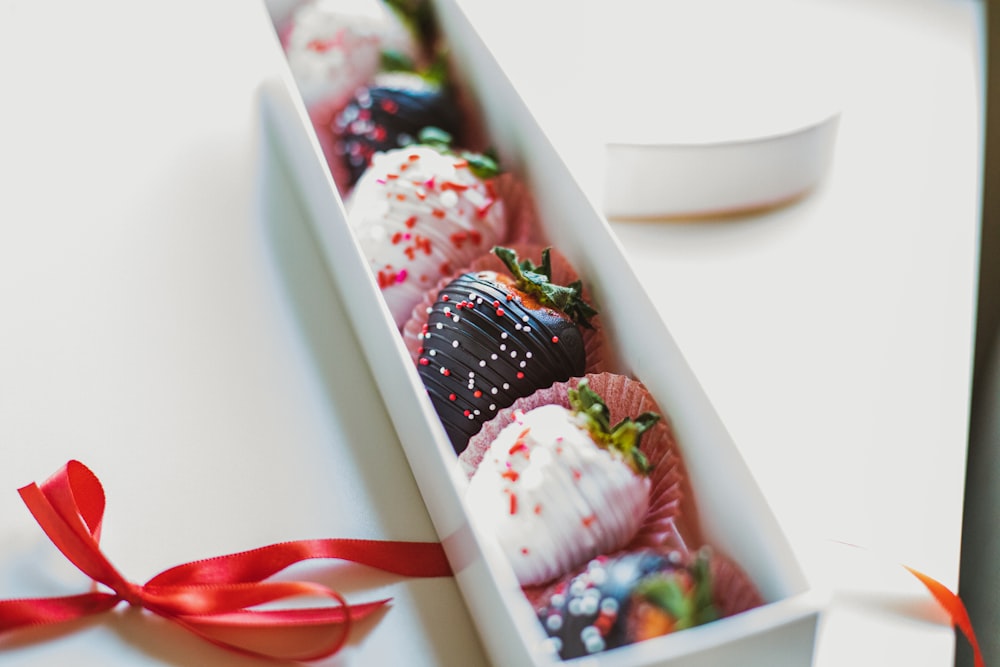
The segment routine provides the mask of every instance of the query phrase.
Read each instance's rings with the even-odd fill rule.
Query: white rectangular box
[[[608,224],[592,206],[465,15],[460,0],[439,0],[433,4],[461,82],[470,87],[504,167],[524,177],[533,194],[548,237],[585,277],[619,360],[618,371],[636,377],[648,387],[674,428],[696,498],[700,523],[706,541],[738,562],[754,581],[766,601],[764,606],[730,618],[571,662],[579,665],[638,667],[656,665],[770,667],[810,665],[820,607],[775,519],[738,452],[628,263]],[[437,531],[447,551],[459,585],[491,659],[497,666],[551,665],[560,663],[541,648],[545,635],[505,559],[491,538],[480,533],[461,502],[466,480],[373,277],[347,223],[346,214],[295,83],[286,68],[283,78],[265,84],[261,97],[265,121],[297,181],[318,241],[347,310]],[[266,2],[275,33],[276,57],[283,57],[276,28],[289,3]]]

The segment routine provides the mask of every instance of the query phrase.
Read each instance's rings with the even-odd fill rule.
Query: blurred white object
[[[591,3],[587,19],[592,34],[604,33],[613,38],[614,50],[594,63],[602,89],[600,120],[605,156],[602,209],[610,217],[652,218],[722,214],[776,205],[799,196],[820,181],[831,159],[839,115],[837,92],[830,66],[829,26],[817,4],[767,0],[757,2],[653,3],[628,0],[612,5]]]

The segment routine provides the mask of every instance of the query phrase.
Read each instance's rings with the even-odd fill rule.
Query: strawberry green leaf
[[[418,143],[433,148],[443,155],[452,155],[465,160],[468,164],[471,171],[479,178],[483,180],[495,177],[503,172],[495,155],[491,150],[484,153],[477,153],[469,151],[463,151],[456,153],[451,146],[453,139],[451,134],[437,127],[424,127],[419,134]]]
[[[515,250],[496,245],[492,251],[503,262],[517,282],[518,286],[544,304],[566,314],[577,324],[586,328],[594,328],[588,320],[598,313],[582,297],[582,283],[578,280],[564,286],[551,282],[551,269],[550,248],[542,250],[542,263],[536,266],[529,258],[519,262]]]
[[[719,615],[712,598],[712,581],[708,554],[704,551],[700,551],[688,567],[668,572],[657,573],[644,578],[634,590],[634,594],[667,613],[675,620],[674,629],[679,630],[696,626],[718,619]]]
[[[650,428],[660,419],[660,415],[652,412],[644,412],[634,419],[626,417],[612,428],[610,424],[610,412],[602,397],[590,388],[588,380],[584,377],[575,388],[568,389],[568,396],[571,409],[586,417],[586,427],[597,445],[620,454],[628,465],[639,475],[648,475],[652,467],[647,458],[640,448],[640,440],[643,433]]]

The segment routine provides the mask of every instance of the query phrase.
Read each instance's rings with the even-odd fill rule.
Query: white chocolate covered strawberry
[[[484,156],[452,152],[444,142],[431,145],[420,144],[376,154],[370,167],[356,184],[348,203],[348,219],[398,327],[402,327],[428,289],[484,254],[506,238],[507,226],[503,204],[497,197],[490,179],[498,173],[495,162]]]
[[[367,84],[382,67],[383,53],[388,51],[414,61],[420,58],[421,45],[414,29],[403,16],[381,0],[308,0],[297,8],[291,17],[283,42],[289,66],[307,106],[333,99],[345,102],[357,87]]]
[[[597,555],[614,551],[626,545],[637,532],[649,506],[650,484],[646,474],[650,468],[638,445],[641,434],[660,418],[648,412],[611,427],[605,402],[583,381],[569,394],[571,410],[558,405],[545,405],[524,413],[515,413],[515,420],[501,431],[484,456],[470,483],[466,498],[471,514],[497,537],[522,587],[543,583],[573,570]]]

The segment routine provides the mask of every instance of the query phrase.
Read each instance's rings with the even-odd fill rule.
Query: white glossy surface
[[[383,418],[358,423],[355,414],[380,413],[371,379],[280,171],[259,136],[255,85],[273,65],[261,48],[257,3],[184,1],[140,5],[119,0],[0,3],[0,72],[5,83],[4,123],[0,127],[0,598],[80,592],[87,585],[46,542],[14,491],[74,457],[96,470],[110,497],[103,544],[120,569],[139,580],[180,562],[293,538],[328,536],[433,539],[434,533],[391,428]],[[822,632],[816,666],[951,663],[953,640],[917,583],[894,565],[905,561],[955,588],[957,581],[978,215],[979,4],[966,0],[812,2],[836,22],[842,36],[834,61],[849,77],[832,171],[816,193],[790,207],[745,219],[670,224],[615,223],[635,267],[813,576],[838,591]],[[398,602],[333,664],[480,665],[483,656],[456,588],[449,580],[376,582],[368,591],[337,583],[354,597],[390,593]],[[39,643],[2,642],[0,665],[254,665],[171,629],[124,612]],[[587,116],[568,123],[562,107],[567,95],[593,94],[584,72],[540,58],[553,38],[572,35],[578,15],[553,2],[552,15],[570,30],[555,33],[520,16],[516,33],[478,2],[476,12],[502,61],[571,164],[587,184]],[[866,546],[867,552],[830,544],[840,540]]]
[[[813,194],[790,206],[743,218],[673,223],[617,222],[613,225],[667,323],[754,472],[813,579],[834,591],[834,605],[821,628],[816,665],[951,664],[954,639],[922,589],[895,565],[898,561],[925,571],[955,590],[958,575],[980,200],[982,6],[977,2],[812,1],[808,5],[837,39],[829,56],[843,106],[831,171]],[[534,24],[520,22],[518,45],[503,37],[508,27],[494,6],[469,2],[474,16],[525,98],[590,194],[600,190],[595,143],[579,140],[592,132],[591,117],[566,113],[597,94],[586,71],[535,58],[556,39]],[[590,26],[585,8],[565,21],[584,31]],[[577,38],[576,48],[600,36],[611,44],[617,36],[593,31]],[[782,17],[761,12],[759,22],[779,21]],[[574,48],[568,35],[556,51]],[[857,553],[833,541],[862,545]]]

